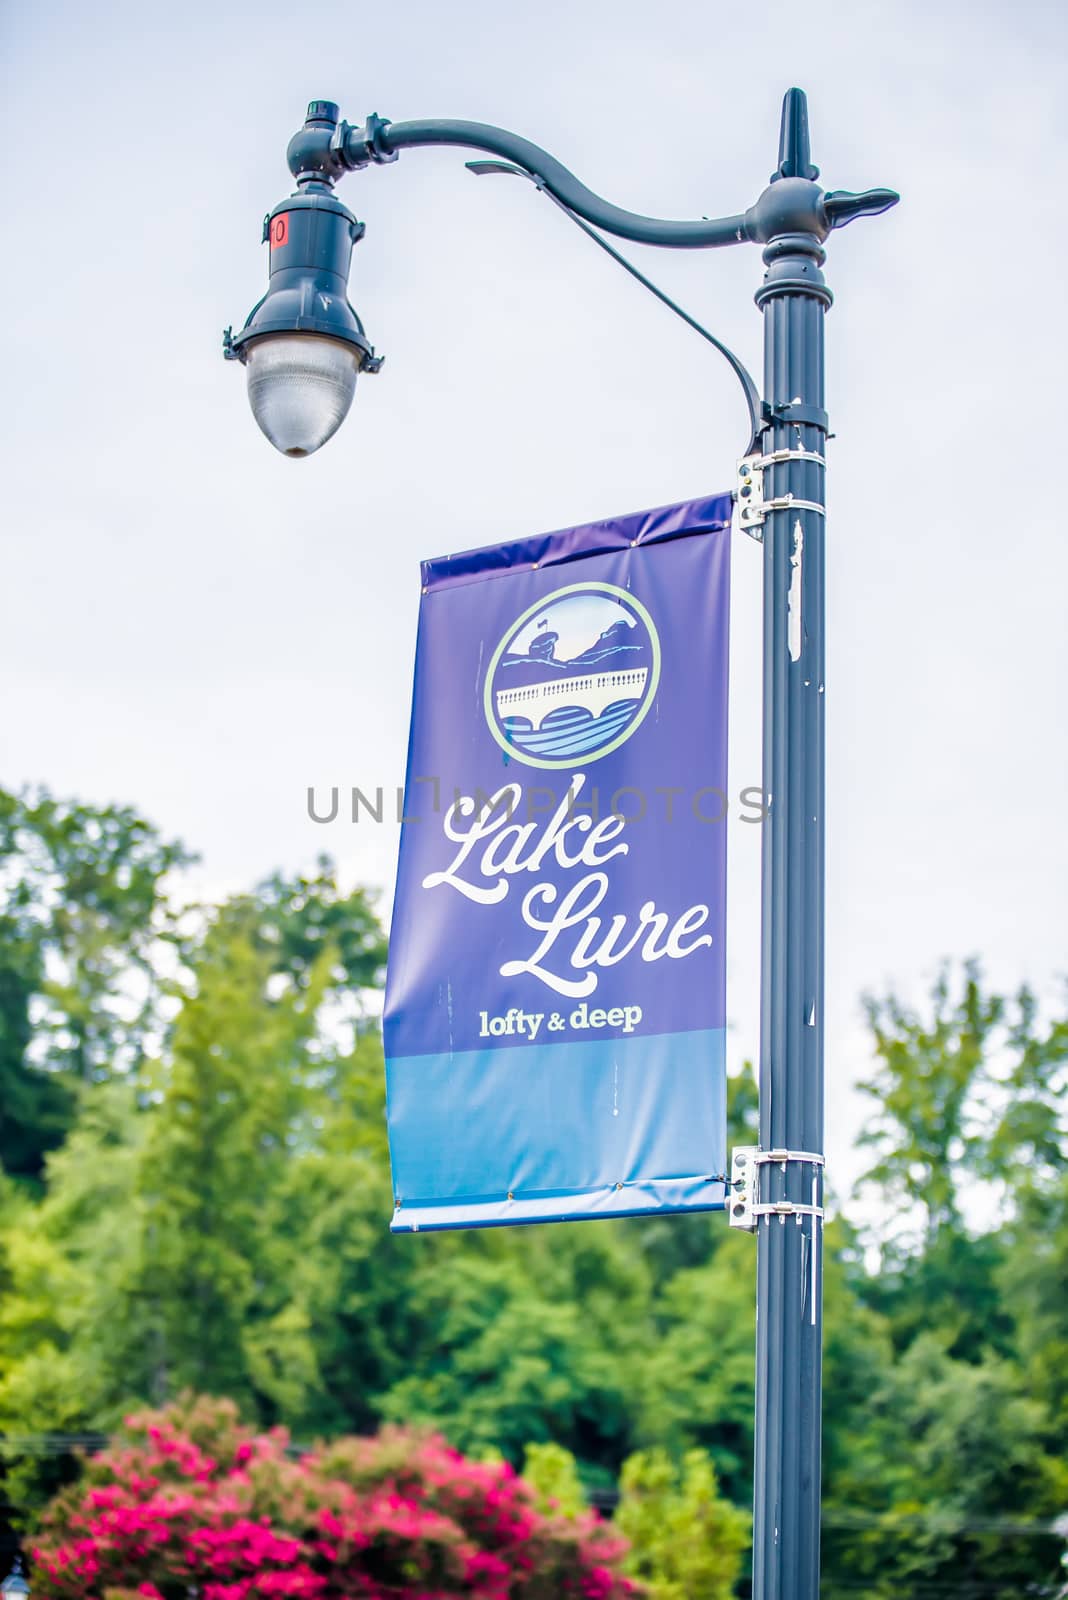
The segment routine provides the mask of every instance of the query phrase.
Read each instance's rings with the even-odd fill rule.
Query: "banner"
[[[530,1222],[723,1207],[725,1194],[725,918],[727,702],[730,497],[726,494],[424,563],[408,768],[384,1013],[388,1114],[395,1206],[393,1231]]]

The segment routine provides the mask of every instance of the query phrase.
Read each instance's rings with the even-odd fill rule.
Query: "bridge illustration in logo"
[[[529,721],[533,730],[538,730],[550,712],[572,708],[584,709],[594,720],[611,706],[630,701],[640,701],[644,693],[649,669],[643,668],[603,673],[499,690],[495,697],[498,716],[502,722],[522,719]]]
[[[517,617],[496,648],[484,680],[484,709],[490,732],[509,757],[536,767],[558,768],[598,759],[620,746],[641,723],[656,695],[660,670],[660,645],[651,615],[629,590],[608,583],[586,582],[551,591]]]

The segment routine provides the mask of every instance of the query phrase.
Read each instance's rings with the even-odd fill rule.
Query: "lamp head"
[[[249,399],[256,421],[271,443],[288,457],[310,456],[336,432],[351,405],[359,372],[376,372],[381,365],[346,294],[353,246],[363,236],[364,226],[331,192],[331,180],[321,169],[299,174],[297,192],[279,204],[265,220],[263,237],[271,252],[268,291],[253,309],[239,334],[224,333],[224,355],[246,366]],[[323,112],[336,114],[336,107],[313,101],[305,128],[317,133]]]

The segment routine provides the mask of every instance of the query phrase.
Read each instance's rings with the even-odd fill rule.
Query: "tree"
[[[1035,998],[1026,985],[1010,998],[985,990],[976,963],[966,963],[957,981],[947,966],[937,977],[926,1017],[904,1006],[893,996],[867,1002],[880,1067],[863,1088],[880,1106],[861,1142],[875,1148],[878,1158],[863,1182],[882,1191],[882,1222],[871,1234],[881,1247],[881,1270],[861,1290],[868,1302],[890,1316],[896,1347],[903,1351],[931,1322],[933,1305],[939,1305],[939,1326],[953,1331],[946,1350],[955,1357],[977,1361],[988,1351],[1007,1357],[1015,1348],[1017,1317],[1013,1301],[1002,1292],[1011,1228],[1017,1240],[1012,1249],[1029,1252],[1028,1231],[1015,1228],[1020,1215],[1040,1213],[1064,1170],[1064,1104],[1068,1083],[1068,1021],[1041,1022]],[[981,1197],[998,1222],[982,1233],[966,1225],[965,1213]]]
[[[174,1027],[173,1053],[141,1161],[138,1188],[145,1242],[139,1289],[155,1322],[152,1391],[162,1396],[188,1386],[250,1399],[249,1332],[280,1312],[278,1286],[267,1268],[264,1217],[273,1213],[272,1190],[284,1182],[291,1149],[302,1136],[302,1089],[319,996],[313,991],[268,998],[271,959],[257,949],[238,918],[226,914],[210,929],[196,963],[196,990],[184,1003]]]
[[[630,1575],[640,1581],[651,1600],[729,1600],[741,1569],[742,1555],[748,1543],[750,1517],[719,1495],[714,1470],[708,1456],[696,1449],[686,1453],[680,1471],[662,1449],[633,1455],[624,1465],[621,1481],[621,1498],[614,1522],[632,1545],[625,1564]]]
[[[1026,1378],[1027,1391],[1046,1408],[1048,1449],[1063,1452],[1068,1436],[1068,1294],[1068,1174],[1066,1170],[1056,1184],[1026,1189],[1018,1212],[1005,1238],[996,1283],[1004,1305],[1011,1310],[1014,1330],[1012,1352]]]
[[[751,1238],[736,1232],[727,1233],[720,1218],[721,1241],[710,1263],[674,1274],[653,1303],[635,1355],[635,1438],[642,1447],[665,1447],[675,1460],[694,1447],[707,1451],[730,1496],[746,1504],[751,1499],[754,1398],[754,1352],[755,1254]]]
[[[188,1387],[229,1393],[269,1418],[309,1419],[324,1388],[316,1337],[322,1304],[313,1275],[327,1266],[323,1256],[307,1257],[318,1208],[332,1192],[329,1170],[338,1151],[352,1161],[343,1179],[349,1188],[369,1148],[384,1166],[385,1147],[380,1116],[367,1131],[358,1133],[352,1112],[368,1111],[367,1078],[382,1073],[377,1041],[359,1027],[340,1044],[322,1016],[329,1002],[355,982],[372,980],[381,961],[383,942],[363,894],[340,895],[332,869],[324,860],[316,878],[271,879],[261,892],[227,902],[211,920],[192,966],[193,984],[175,1021],[168,1060],[161,1065],[159,1099],[139,1170],[146,1245],[139,1291],[154,1320],[152,1393],[159,1399]],[[388,1191],[374,1186],[385,1218]]]
[[[298,875],[291,878],[277,872],[264,881],[246,901],[236,902],[254,911],[258,940],[272,953],[275,971],[287,973],[298,987],[307,988],[314,980],[314,973],[325,949],[330,948],[334,986],[345,991],[382,986],[387,945],[366,890],[358,889],[342,894],[329,856],[319,856],[315,876]]]
[[[480,1451],[495,1445],[517,1464],[529,1442],[557,1442],[573,1452],[585,1467],[616,1470],[631,1445],[631,1389],[636,1347],[643,1335],[649,1283],[640,1260],[628,1260],[621,1234],[609,1226],[593,1228],[581,1224],[554,1229],[549,1239],[541,1229],[518,1229],[510,1236],[490,1236],[404,1242],[420,1251],[411,1287],[417,1332],[408,1352],[407,1372],[380,1398],[383,1417],[438,1428],[465,1449]]]
[[[588,1507],[574,1456],[562,1446],[554,1442],[529,1444],[524,1452],[523,1477],[534,1491],[539,1510],[573,1519],[582,1515]]]
[[[859,1142],[874,1149],[878,1158],[863,1181],[884,1191],[891,1215],[904,1220],[913,1212],[923,1220],[922,1240],[928,1249],[945,1230],[961,1230],[962,1186],[984,1181],[994,1186],[1004,1208],[1010,1208],[1021,1188],[1048,1180],[1064,1168],[1064,1101],[1068,1090],[1068,1020],[1059,1020],[1043,1031],[1034,994],[1024,985],[1012,998],[985,992],[977,962],[965,962],[958,984],[946,965],[931,988],[929,1019],[905,1006],[893,995],[865,1000],[878,1065],[875,1074],[859,1086],[878,1108]]]
[[[977,1363],[953,1360],[936,1332],[923,1333],[897,1362],[887,1364],[869,1399],[867,1447],[859,1457],[842,1461],[826,1507],[829,1596],[862,1591],[876,1597],[942,1591],[1010,1600],[1028,1593],[1053,1593],[1046,1585],[1055,1577],[1060,1547],[1047,1530],[1068,1492],[1068,1470],[1045,1446],[1046,1423],[1042,1407],[1027,1394],[1018,1372],[992,1356]]]
[[[265,1417],[346,1424],[335,1397],[355,1392],[351,1365],[337,1372],[326,1336],[340,1309],[327,1287],[336,1263],[320,1242],[323,1204],[350,1191],[361,1168],[366,1178],[362,1235],[371,1255],[383,1236],[389,1193],[381,1109],[381,1054],[375,1033],[321,1022],[326,1003],[348,979],[328,939],[313,963],[263,935],[284,896],[276,878],[267,914],[247,895],[200,919],[199,944],[187,946],[184,997],[157,1059],[93,1088],[65,1145],[49,1158],[47,1192],[39,1206],[12,1198],[0,1223],[0,1261],[10,1292],[0,1311],[0,1425],[61,1430],[110,1426],[131,1402],[167,1398],[189,1384],[228,1389]],[[332,911],[343,902],[365,928],[369,914],[360,896],[341,897],[326,871],[286,897],[287,917],[319,915],[311,901],[320,893]],[[382,1335],[369,1315],[363,1323],[369,1342]],[[329,1368],[319,1370],[318,1339]],[[369,1208],[378,1207],[370,1242]]]
[[[822,1469],[825,1502],[855,1494],[857,1486],[883,1479],[887,1471],[881,1445],[871,1426],[872,1395],[878,1391],[896,1358],[888,1318],[865,1301],[869,1285],[856,1231],[841,1217],[827,1221],[824,1232],[823,1440]]]
[[[165,841],[151,824],[127,806],[96,807],[55,799],[45,791],[21,796],[0,789],[0,1164],[12,1175],[39,1181],[47,1152],[57,1148],[74,1121],[80,1087],[136,1071],[160,1026],[158,961],[161,943],[176,938],[165,900],[165,879],[192,859],[180,844]]]
[[[127,1368],[128,1351],[136,1349],[143,1325],[138,1300],[127,1291],[136,1278],[142,1240],[135,1194],[138,1152],[145,1126],[131,1085],[121,1082],[99,1086],[85,1101],[80,1119],[62,1149],[49,1157],[50,1190],[39,1203],[21,1186],[0,1182],[0,1435],[81,1433],[116,1418],[117,1391],[128,1396],[143,1374],[140,1361]],[[10,1497],[24,1512],[66,1479],[69,1464],[52,1456],[23,1455],[17,1440],[8,1448]]]
[[[1063,1129],[1068,1023],[1044,1021],[1027,986],[1008,998],[985,990],[976,963],[968,963],[957,980],[947,966],[937,978],[926,1016],[902,1006],[893,996],[867,1003],[880,1066],[865,1088],[880,1104],[866,1138],[879,1157],[867,1179],[882,1191],[885,1220],[875,1234],[881,1246],[880,1270],[869,1272],[853,1240],[837,1258],[868,1321],[854,1317],[848,1363],[834,1353],[844,1300],[834,1281],[834,1253],[828,1254],[828,1449],[825,1457],[828,1594],[892,1595],[951,1586],[962,1595],[1005,1596],[1052,1592],[1059,1550],[1048,1526],[1068,1493],[1063,1457],[1068,1413],[1063,1365],[1068,1333],[1062,1286],[1068,1263]],[[968,1212],[980,1194],[996,1220],[983,1231],[968,1225]],[[847,1379],[843,1406],[834,1366]]]

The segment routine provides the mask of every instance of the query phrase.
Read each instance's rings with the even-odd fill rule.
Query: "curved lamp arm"
[[[717,248],[746,242],[765,243],[785,233],[809,233],[823,241],[834,226],[841,226],[857,215],[877,213],[896,203],[898,195],[884,188],[859,195],[825,194],[815,180],[817,170],[808,159],[807,116],[802,92],[794,89],[788,95],[779,165],[767,188],[747,211],[722,218],[681,221],[652,218],[617,207],[594,193],[543,148],[517,134],[493,125],[453,119],[431,119],[393,123],[372,113],[361,128],[337,120],[337,108],[330,102],[312,102],[305,127],[289,142],[288,163],[299,184],[334,183],[347,172],[396,160],[402,149],[431,146],[452,146],[487,152],[523,170],[570,212],[603,231],[639,243],[670,248]]]
[[[674,221],[649,218],[610,204],[581,183],[566,167],[533,142],[501,128],[476,122],[442,119],[378,124],[369,143],[366,133],[376,119],[369,119],[366,129],[349,131],[344,152],[354,166],[389,158],[405,148],[436,145],[459,146],[488,152],[513,163],[541,181],[546,190],[574,213],[603,230],[634,242],[677,248],[705,248],[732,245],[749,239],[743,214],[714,220]]]

